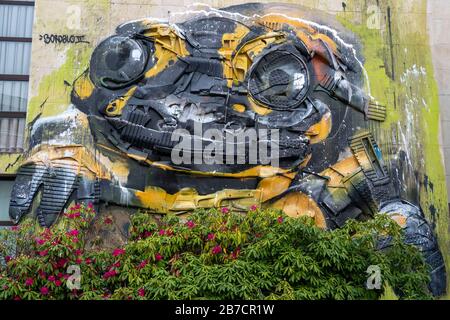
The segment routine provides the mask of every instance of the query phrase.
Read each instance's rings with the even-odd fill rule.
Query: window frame
[[[30,78],[29,74],[27,75],[2,74],[0,75],[0,81],[28,82],[29,82]],[[0,111],[0,119],[25,119],[27,112],[20,112]],[[18,1],[4,0],[0,0],[0,5],[23,6],[31,6],[35,7],[35,1]],[[10,42],[31,43],[33,38],[25,37],[6,37],[2,36],[4,37],[0,37],[0,42]],[[0,155],[5,154],[13,154],[18,152],[0,152]],[[0,180],[2,177],[0,174]],[[1,220],[0,225],[1,227]]]
[[[0,81],[6,81],[29,82],[30,78],[29,75],[20,75],[0,74]],[[35,6],[35,1],[20,1],[0,0],[0,5],[25,6]],[[6,37],[2,36],[4,37],[0,37],[0,42],[16,42],[31,43],[33,38],[25,37]],[[0,118],[26,118],[26,112],[0,112]],[[0,173],[0,183],[3,181],[14,181],[17,175],[13,174],[4,174]],[[12,221],[8,221],[0,220],[0,227],[9,227],[14,225]],[[12,154],[7,152],[2,152],[0,155],[5,154]]]
[[[35,6],[35,2],[33,1],[18,1],[4,0],[0,0],[0,5],[10,5],[27,6]]]

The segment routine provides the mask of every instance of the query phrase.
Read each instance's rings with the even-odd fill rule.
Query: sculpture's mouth
[[[194,165],[215,165],[217,170],[222,166],[272,165],[276,167],[280,166],[280,160],[292,163],[301,162],[310,154],[310,139],[300,127],[296,132],[295,127],[300,126],[310,117],[313,111],[306,109],[281,116],[254,119],[251,114],[241,114],[239,119],[234,120],[232,116],[225,117],[226,113],[233,114],[234,110],[229,110],[224,106],[209,111],[192,105],[181,108],[177,106],[168,107],[154,101],[150,104],[129,106],[118,116],[106,118],[120,141],[139,150],[152,150],[152,155],[156,161],[167,161],[175,165],[190,168]],[[319,113],[314,116],[320,118]]]

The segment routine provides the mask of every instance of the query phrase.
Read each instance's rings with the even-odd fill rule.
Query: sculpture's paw
[[[385,213],[392,216],[396,220],[400,217],[402,221],[400,223],[404,229],[405,243],[415,245],[421,251],[426,262],[430,268],[430,274],[431,280],[429,286],[431,293],[435,296],[440,296],[446,293],[446,273],[444,260],[439,248],[437,240],[430,225],[426,220],[421,210],[416,206],[404,200],[397,200],[399,201],[390,202],[384,205],[381,209],[381,213]],[[380,245],[386,247],[390,244],[386,242]]]
[[[94,204],[98,203],[99,195],[98,184],[94,174],[73,160],[56,160],[48,163],[38,162],[30,163],[22,166],[19,171],[12,191],[9,211],[10,217],[17,224],[24,215],[29,214],[36,216],[41,226],[48,227],[53,224],[66,207],[73,201],[77,203],[90,203]]]

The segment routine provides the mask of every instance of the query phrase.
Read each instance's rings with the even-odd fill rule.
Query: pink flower
[[[150,231],[145,231],[143,235],[143,238],[147,238],[151,236],[152,234],[152,232]]]
[[[258,208],[258,206],[254,205],[253,204],[250,208],[251,211],[256,211]]]
[[[45,280],[47,278],[46,274],[43,270],[39,270],[38,273],[41,278]]]
[[[240,249],[239,246],[233,253],[232,251],[231,257],[232,255],[232,259],[237,259],[240,253]]]
[[[12,257],[10,256],[5,256],[5,259],[6,263],[10,262],[12,259]]]
[[[230,210],[228,210],[230,209],[225,207],[221,209],[221,212],[225,214],[229,213]]]
[[[73,237],[72,240],[72,242],[77,243],[78,243],[79,239],[77,237]]]
[[[82,263],[82,259],[81,258],[77,258],[75,261],[75,263],[79,265],[80,264]]]
[[[14,231],[19,231],[20,227],[19,229],[19,226],[15,226],[11,227],[11,230]]]
[[[66,217],[70,218],[68,219],[73,219],[78,218],[82,215],[81,214],[78,210],[77,212],[68,214],[66,214]]]
[[[207,237],[207,240],[211,241],[215,239],[215,234],[211,233],[209,233]]]
[[[62,258],[58,260],[57,263],[57,267],[60,268],[64,267],[66,265],[67,261],[67,259],[63,258]]]
[[[56,280],[55,276],[51,275],[53,276],[49,276],[48,279],[48,281],[53,282]]]
[[[186,226],[190,229],[191,229],[195,227],[195,223],[192,221],[190,220],[186,222]]]
[[[280,218],[279,216],[277,220],[279,224],[283,223],[284,220],[283,217],[280,216]]]
[[[160,261],[164,258],[163,257],[160,253],[156,253],[158,254],[155,254],[155,259],[156,261]]]
[[[79,231],[75,229],[68,232],[69,237],[70,236],[77,237],[79,235]]]
[[[138,290],[138,294],[140,297],[144,297],[145,295],[145,289],[141,288]]]
[[[222,252],[222,249],[220,245],[215,246],[212,250],[212,254],[215,255],[216,255]]]
[[[92,259],[88,258],[86,258],[85,261],[86,264],[88,265],[92,263]]]
[[[113,223],[113,221],[110,217],[106,217],[104,220],[104,224],[109,225]]]
[[[49,294],[49,290],[48,288],[44,286],[44,288],[43,286],[40,290],[40,293],[43,295],[47,295]]]
[[[36,242],[38,245],[42,245],[45,244],[45,240],[38,238],[36,238]]]
[[[41,257],[47,256],[48,252],[48,250],[42,250],[44,251],[40,251],[38,252]]]
[[[88,207],[89,209],[93,209],[94,207],[92,202],[89,202]]]
[[[108,279],[117,275],[117,271],[115,270],[109,270],[111,271],[107,271],[103,276],[104,279]]]
[[[60,271],[57,276],[60,280],[63,276],[63,275]]]
[[[165,230],[164,229],[159,231],[159,235],[161,236],[165,235]]]
[[[148,260],[144,260],[138,265],[137,269],[139,270],[142,269],[146,267],[148,263]]]
[[[55,282],[55,286],[58,287],[59,287],[63,284],[62,283],[60,280],[56,280]]]
[[[34,281],[32,278],[27,278],[25,282],[25,286],[29,287],[33,285]]]
[[[14,301],[21,301],[22,300],[20,296],[15,296],[14,299]]]
[[[112,255],[115,257],[125,254],[125,250],[119,248],[114,250]]]

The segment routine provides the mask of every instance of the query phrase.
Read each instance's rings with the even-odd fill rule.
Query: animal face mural
[[[41,225],[48,226],[54,223],[63,209],[72,201],[92,203],[98,208],[100,203],[145,209],[150,213],[186,215],[198,208],[226,207],[244,212],[253,206],[281,209],[291,217],[310,215],[319,227],[330,229],[341,227],[349,219],[366,220],[381,212],[389,214],[405,229],[406,241],[420,247],[431,268],[430,290],[438,296],[445,291],[446,276],[442,258],[435,237],[420,208],[400,198],[376,141],[370,131],[370,123],[385,121],[386,109],[363,90],[364,70],[352,47],[345,44],[332,30],[314,23],[275,13],[249,16],[214,10],[196,14],[179,23],[142,20],[119,25],[115,34],[101,42],[93,52],[89,68],[74,82],[71,97],[73,107],[61,118],[39,119],[31,126],[29,154],[18,173],[10,205],[10,216],[17,223],[28,213],[35,214]],[[69,129],[76,133],[71,144],[49,143],[49,135],[58,138]],[[74,122],[78,110],[87,116]]]

